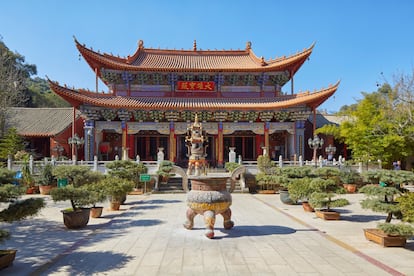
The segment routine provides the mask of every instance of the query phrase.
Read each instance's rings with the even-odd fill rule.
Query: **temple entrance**
[[[237,131],[230,135],[226,135],[224,138],[224,158],[225,162],[228,162],[229,148],[231,147],[235,147],[236,157],[238,158],[241,154],[242,160],[253,161],[257,159],[255,149],[255,140],[256,134],[250,131]]]
[[[156,161],[157,159],[158,148],[164,148],[164,159],[169,160],[169,150],[168,139],[169,139],[168,135],[162,135],[155,131],[140,131],[136,136],[136,155],[139,155],[141,160]]]
[[[283,159],[289,159],[288,148],[287,139],[288,135],[288,131],[278,131],[269,135],[269,150],[270,158],[273,160],[278,160],[281,155]]]

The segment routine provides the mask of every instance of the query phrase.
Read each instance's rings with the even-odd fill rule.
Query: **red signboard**
[[[210,81],[178,81],[177,84],[177,90],[180,91],[215,91],[215,83]]]

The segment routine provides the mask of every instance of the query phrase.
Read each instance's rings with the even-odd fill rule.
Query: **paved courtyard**
[[[36,219],[23,221],[4,226],[12,231],[12,238],[1,245],[5,248],[17,248],[18,252],[13,266],[0,271],[0,275],[377,275],[414,275],[414,240],[409,240],[406,248],[384,248],[365,239],[362,229],[375,226],[378,221],[382,221],[386,216],[360,209],[359,202],[362,197],[360,194],[346,195],[352,204],[341,209],[342,219],[338,221],[325,221],[315,218],[315,214],[304,212],[301,206],[281,204],[278,195],[233,194],[232,218],[236,226],[230,230],[224,230],[222,217],[218,216],[216,222],[215,237],[212,241],[204,237],[204,227],[201,215],[195,218],[195,226],[193,230],[186,230],[182,225],[185,220],[186,202],[186,194],[154,194],[150,195],[130,195],[120,212],[105,210],[102,218],[91,219],[89,225],[83,230],[68,230],[64,227],[60,210],[68,207],[69,203],[54,203],[47,195],[47,206]]]

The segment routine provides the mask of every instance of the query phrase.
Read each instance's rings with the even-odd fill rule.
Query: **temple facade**
[[[316,114],[316,108],[334,94],[338,87],[339,82],[325,89],[295,93],[294,88],[294,75],[311,55],[314,45],[295,54],[266,60],[255,55],[249,41],[244,50],[198,50],[195,40],[191,50],[174,50],[145,48],[142,39],[138,43],[137,50],[131,56],[121,57],[93,50],[82,45],[75,38],[75,43],[80,54],[90,66],[96,77],[96,90],[74,89],[49,80],[51,89],[70,103],[84,118],[84,155],[86,160],[92,160],[96,154],[100,160],[112,160],[116,154],[121,157],[135,159],[138,155],[141,160],[156,160],[160,151],[164,152],[164,158],[173,161],[179,165],[186,166],[188,162],[186,143],[187,128],[197,115],[207,136],[208,144],[206,158],[210,167],[221,167],[228,160],[229,152],[234,151],[237,157],[245,161],[255,161],[265,150],[273,158],[293,159],[304,155],[307,138],[305,134],[305,122],[311,114]],[[99,78],[107,87],[107,92],[98,92],[98,82]],[[290,81],[290,92],[283,92],[282,88]]]

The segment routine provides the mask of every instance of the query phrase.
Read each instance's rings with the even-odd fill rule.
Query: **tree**
[[[16,129],[14,128],[9,128],[7,132],[4,136],[0,141],[0,158],[5,159],[7,159],[9,155],[10,155],[14,156],[17,152],[23,150],[24,148],[24,142],[21,136],[19,136]]]
[[[26,64],[24,56],[11,51],[0,38],[0,135],[2,136],[5,131],[5,124],[9,107],[14,106],[24,106],[29,99],[29,93],[27,89],[27,80],[32,75],[36,74],[36,65]]]
[[[414,153],[414,112],[414,69],[411,75],[400,75],[394,78],[394,87],[387,83],[378,88],[376,92],[368,93],[362,92],[363,98],[354,105],[343,107],[339,114],[348,118],[339,126],[328,126],[318,129],[318,133],[332,134],[337,139],[344,141],[352,152],[352,158],[360,161],[367,162],[370,160],[381,160],[385,166],[391,166],[392,162],[396,160],[401,160]]]
[[[51,91],[47,81],[44,79],[37,77],[28,80],[28,89],[31,96],[27,106],[30,107],[69,107],[70,104],[57,95]]]

